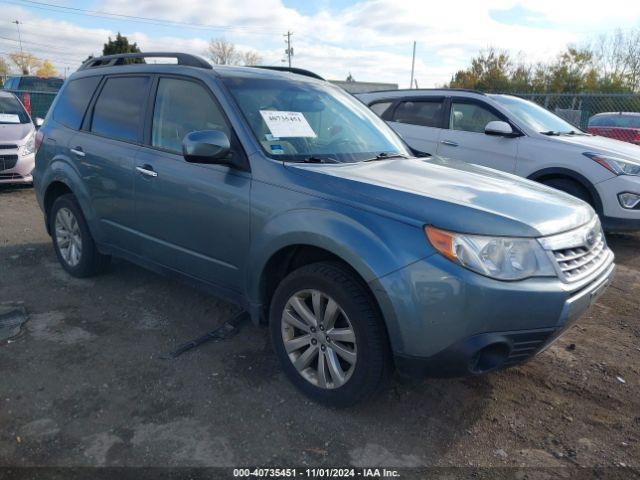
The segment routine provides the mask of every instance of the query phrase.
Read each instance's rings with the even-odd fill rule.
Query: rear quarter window
[[[71,80],[62,93],[56,104],[53,114],[53,119],[70,128],[77,130],[80,128],[87,107],[99,82],[101,77],[89,77]]]

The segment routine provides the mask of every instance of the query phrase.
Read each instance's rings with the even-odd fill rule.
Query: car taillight
[[[37,131],[35,138],[35,153],[37,153],[41,144],[43,140],[44,134],[41,132],[43,131]]]
[[[23,104],[26,110],[31,117],[32,114],[32,110],[30,98],[30,94],[28,93],[24,93],[23,98]]]
[[[640,144],[640,130],[637,130],[632,140],[633,143]]]

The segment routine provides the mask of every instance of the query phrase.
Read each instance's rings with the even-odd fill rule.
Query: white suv
[[[436,90],[400,90],[365,93],[357,96],[401,135],[411,148],[417,151],[482,165],[528,178],[562,190],[590,203],[601,217],[606,230],[627,230],[640,229],[640,146],[586,133],[545,109],[531,102],[514,96],[485,94],[473,91],[440,89]]]

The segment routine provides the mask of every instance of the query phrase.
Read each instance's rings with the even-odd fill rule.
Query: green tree
[[[119,31],[113,41],[109,36],[108,42],[103,45],[103,55],[109,55],[125,53],[141,53],[140,49],[135,42],[131,44],[126,36],[121,35]],[[144,59],[133,59],[126,62],[128,63],[144,63]]]

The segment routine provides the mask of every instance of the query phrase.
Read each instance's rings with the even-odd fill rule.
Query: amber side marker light
[[[425,226],[424,229],[428,239],[434,248],[443,255],[451,260],[457,260],[453,246],[455,238],[453,234],[430,226]]]

